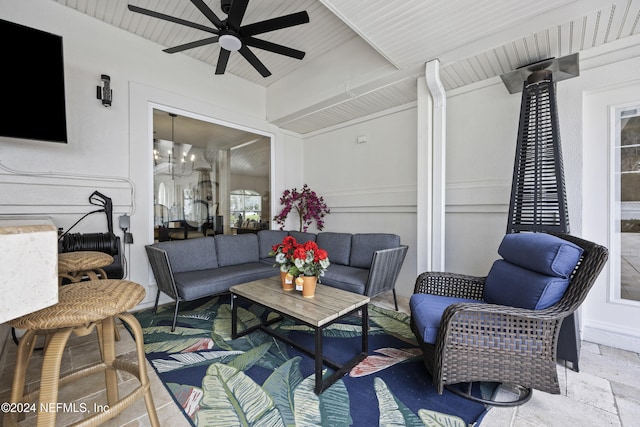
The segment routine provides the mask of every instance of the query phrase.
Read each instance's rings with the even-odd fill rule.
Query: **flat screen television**
[[[0,68],[0,81],[4,89],[0,105],[0,137],[67,143],[63,50],[62,36],[31,28],[0,19],[0,40],[2,40],[2,64]]]

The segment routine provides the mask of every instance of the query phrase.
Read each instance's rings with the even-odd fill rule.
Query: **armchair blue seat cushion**
[[[544,233],[516,233],[505,235],[497,252],[504,260],[521,267],[549,276],[569,278],[578,263],[583,251],[579,246],[555,236]]]
[[[418,293],[411,296],[410,301],[410,308],[412,317],[419,332],[424,342],[432,344],[435,344],[442,316],[445,309],[449,306],[456,303],[483,303],[478,300]]]

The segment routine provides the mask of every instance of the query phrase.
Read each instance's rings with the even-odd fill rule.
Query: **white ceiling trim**
[[[339,18],[357,34],[361,38],[366,42],[373,48],[392,65],[397,69],[402,69],[397,62],[396,62],[369,37],[365,32],[361,31],[357,24],[347,16],[347,14],[343,13],[342,10],[335,6],[332,0],[320,0],[320,2]]]

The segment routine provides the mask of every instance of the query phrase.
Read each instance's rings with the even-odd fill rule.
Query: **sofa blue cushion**
[[[419,332],[422,339],[425,343],[435,344],[442,316],[445,309],[451,305],[457,303],[484,303],[481,301],[477,300],[417,293],[411,296],[410,301],[410,307],[411,315]]]
[[[395,248],[400,246],[400,237],[394,234],[376,233],[359,233],[353,235],[351,241],[351,251],[349,263],[350,266],[362,268],[370,268],[374,252],[381,250]]]
[[[274,269],[261,263],[250,263],[241,265],[234,265],[207,270],[191,271],[174,274],[174,279],[180,295],[186,300],[192,300],[206,296],[228,292],[231,286],[273,276],[275,275]]]
[[[498,250],[503,259],[513,264],[549,276],[554,276],[564,278],[569,278],[578,263],[583,251],[579,246],[555,236],[544,233],[513,233],[505,236]]]
[[[319,247],[327,251],[330,262],[332,265],[336,264],[349,265],[350,254],[351,250],[351,242],[352,234],[348,233],[325,232],[317,233],[316,241]]]
[[[246,263],[259,262],[259,253],[257,235],[252,232],[247,234],[231,235],[217,235],[214,237],[218,256],[218,263],[220,267],[225,266],[242,264]]]
[[[259,258],[261,259],[270,257],[269,253],[272,249],[273,246],[281,243],[284,237],[288,236],[288,232],[280,230],[262,230],[257,233],[259,245]]]
[[[304,243],[308,241],[316,241],[317,235],[313,233],[294,231],[293,230],[288,232],[290,236],[294,237],[298,243]]]
[[[486,278],[483,294],[484,300],[489,303],[539,310],[547,308],[555,304],[561,299],[569,284],[570,279],[545,275],[510,263],[504,260],[496,260]]]
[[[218,267],[218,262],[215,241],[210,237],[200,238],[176,241],[159,242],[153,245],[153,246],[166,251],[168,256],[173,274],[188,271],[194,271],[210,269]]]
[[[325,273],[320,279],[321,283],[347,291],[363,295],[364,293],[370,270],[337,264],[332,263]]]

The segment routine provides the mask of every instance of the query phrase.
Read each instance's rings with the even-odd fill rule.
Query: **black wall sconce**
[[[110,107],[112,102],[112,91],[110,87],[110,76],[103,74],[101,76],[102,83],[102,87],[97,85],[97,99],[101,100],[103,106]]]

